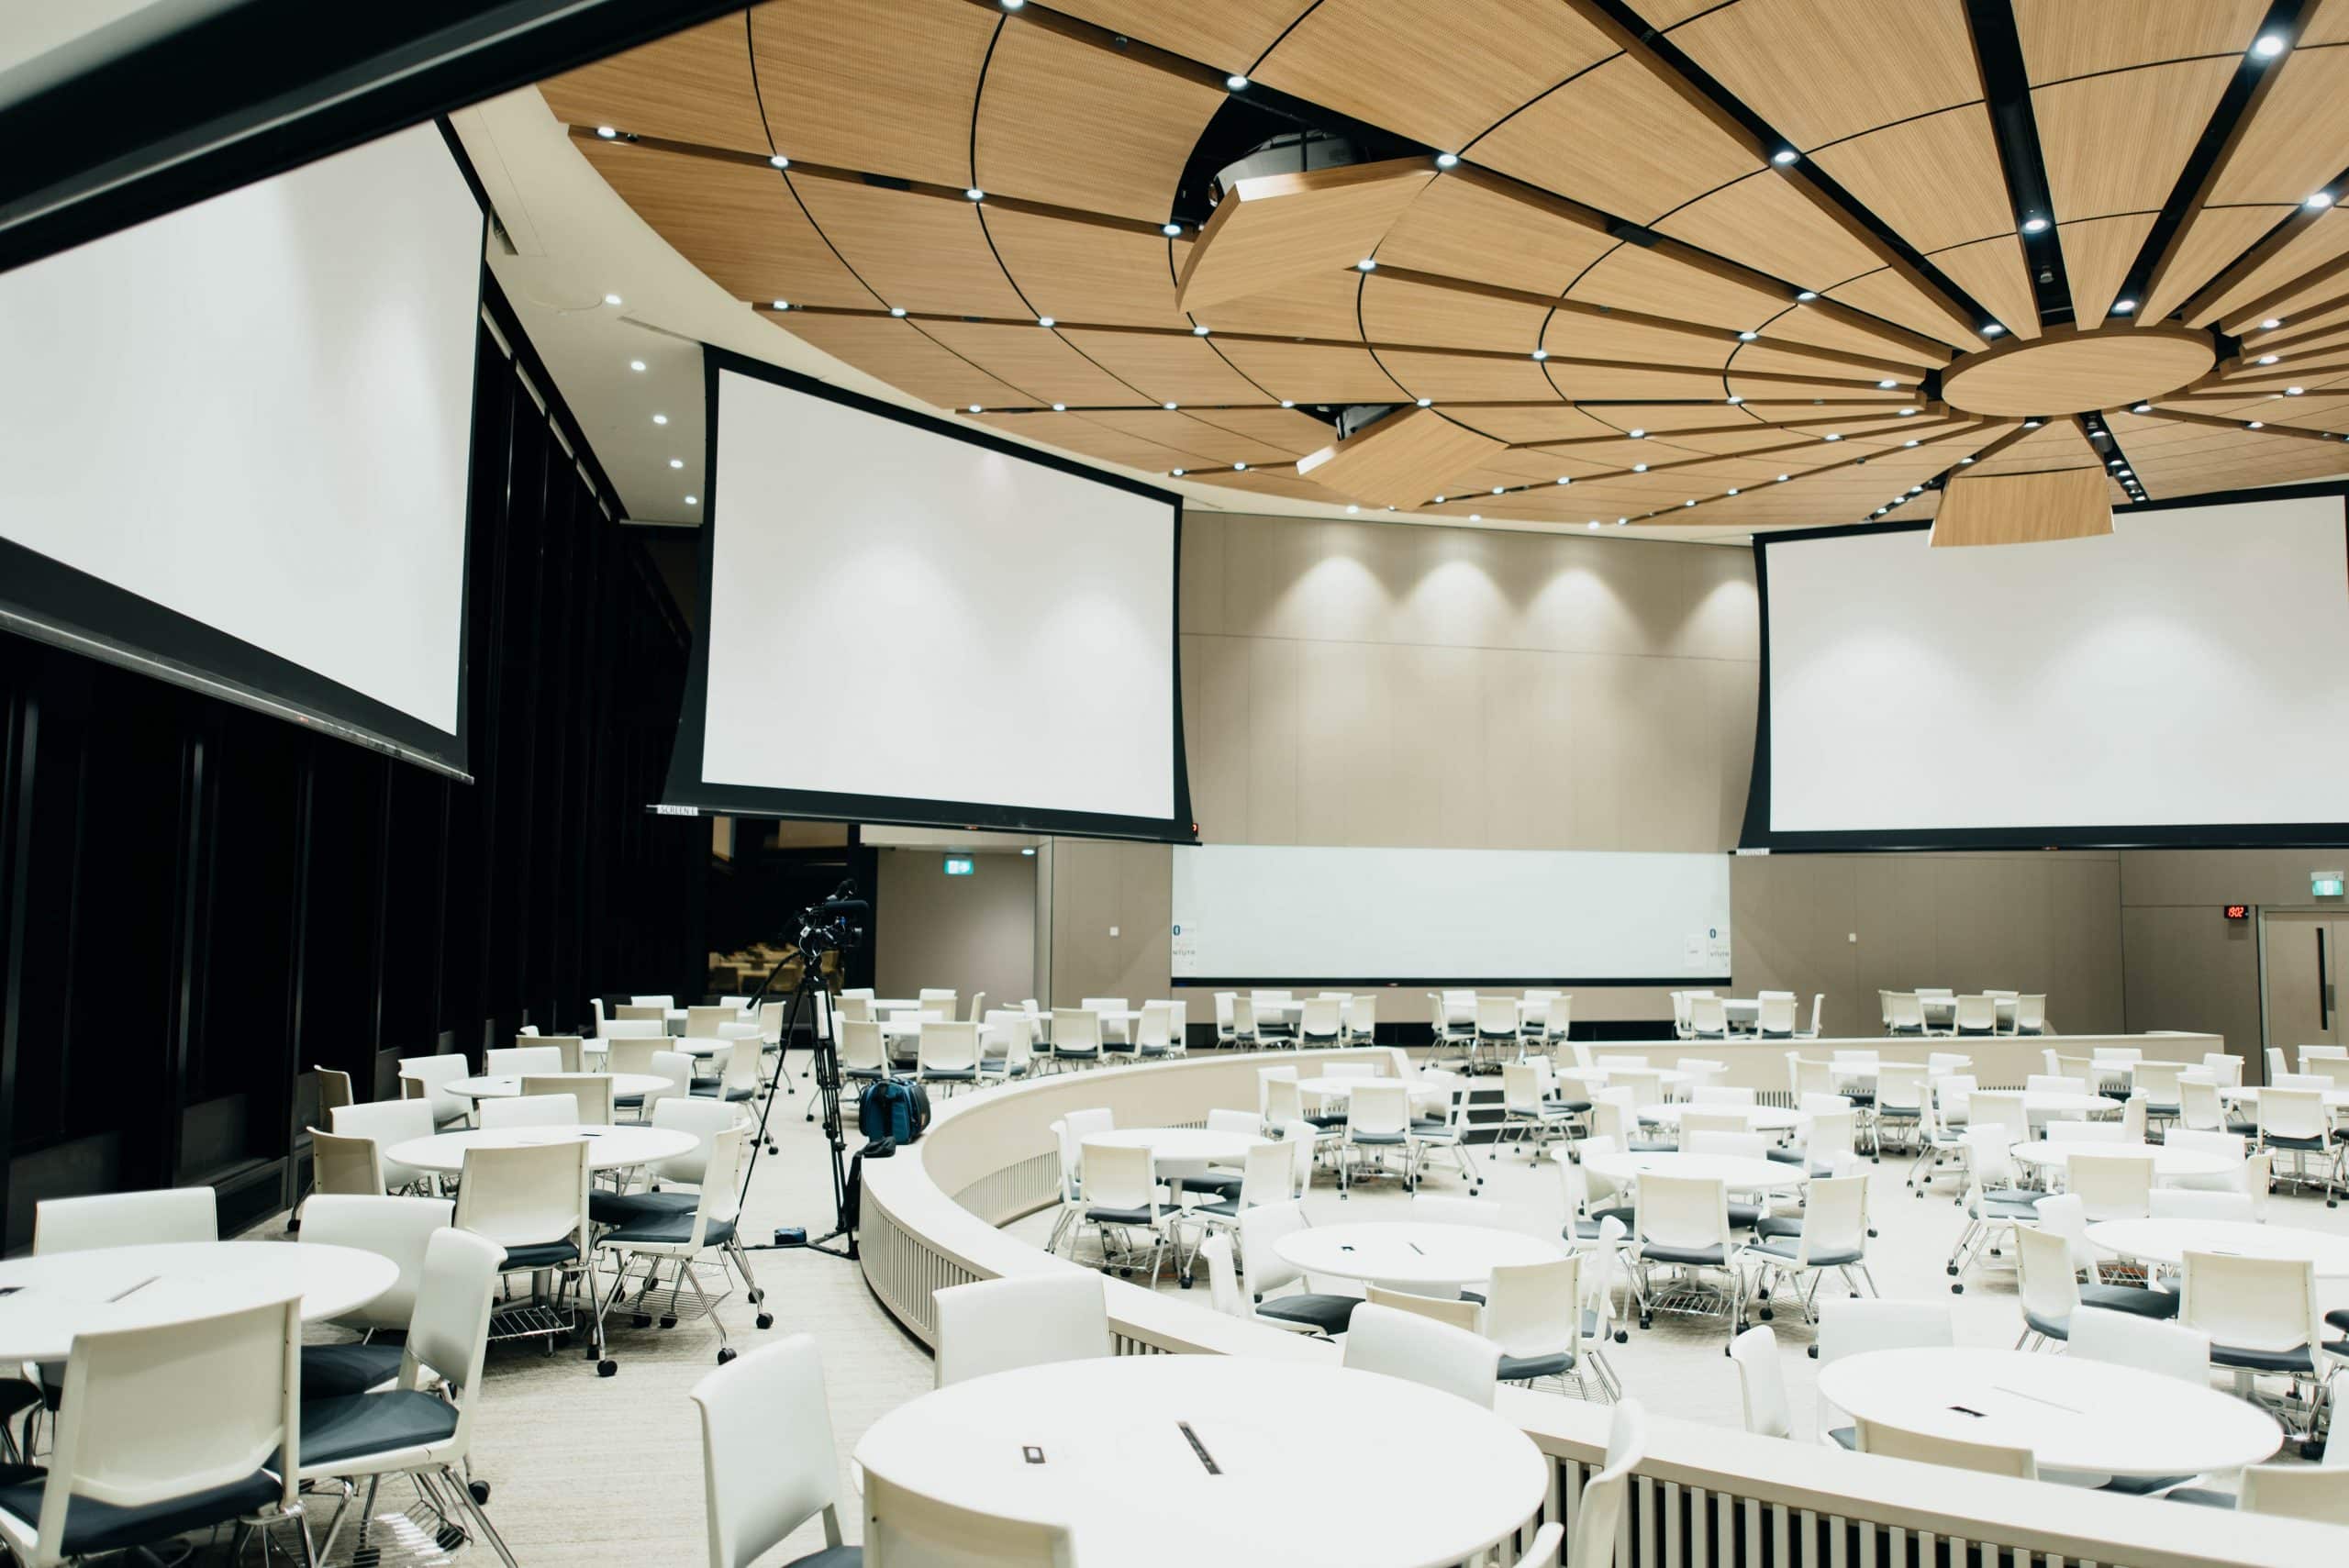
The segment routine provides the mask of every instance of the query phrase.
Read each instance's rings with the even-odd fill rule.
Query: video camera
[[[830,897],[806,907],[800,912],[797,945],[810,959],[829,951],[844,951],[862,947],[867,940],[871,907],[870,902],[854,896],[857,890],[853,880],[844,881]]]

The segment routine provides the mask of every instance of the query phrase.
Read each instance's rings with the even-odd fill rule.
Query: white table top
[[[1196,1128],[1163,1127],[1123,1129],[1087,1134],[1081,1142],[1129,1148],[1149,1147],[1161,1161],[1238,1162],[1244,1159],[1248,1150],[1271,1141],[1263,1136]]]
[[[860,1466],[897,1485],[986,1515],[1066,1522],[1078,1560],[1147,1568],[1207,1562],[1422,1564],[1471,1559],[1526,1521],[1545,1497],[1548,1467],[1525,1434],[1487,1410],[1431,1387],[1336,1364],[1217,1356],[1123,1356],[1026,1367],[956,1384],[903,1404],[872,1425],[854,1451]],[[1358,1443],[1299,1440],[1299,1413],[1313,1431],[1411,1434],[1411,1441]],[[1442,1507],[1318,1507],[1324,1499],[1442,1497]],[[1209,1474],[1178,1423],[1187,1423],[1221,1473]],[[1022,1451],[1032,1444],[1044,1462],[1028,1463]]]
[[[1326,1098],[1348,1098],[1355,1087],[1363,1084],[1405,1084],[1411,1100],[1442,1098],[1449,1095],[1451,1085],[1442,1083],[1429,1083],[1368,1074],[1356,1075],[1327,1075],[1299,1078],[1297,1082],[1300,1094]]]
[[[2221,1098],[2247,1105],[2256,1106],[2260,1092],[2257,1086],[2243,1087],[2221,1085],[2217,1091]],[[2327,1088],[2323,1093],[2323,1103],[2328,1109],[2339,1110],[2349,1107],[2349,1087]]]
[[[2349,1236],[2252,1222],[2179,1218],[2104,1220],[2087,1226],[2088,1240],[2108,1252],[2156,1263],[2178,1265],[2188,1251],[2270,1259],[2304,1259],[2313,1262],[2319,1277],[2349,1278]]]
[[[692,1134],[670,1129],[642,1126],[552,1126],[448,1132],[394,1145],[384,1156],[390,1162],[446,1173],[462,1173],[465,1151],[475,1148],[508,1148],[562,1142],[584,1137],[590,1146],[590,1168],[599,1171],[630,1167],[681,1155],[691,1150],[698,1140]]]
[[[1720,1180],[1732,1192],[1769,1191],[1801,1187],[1809,1180],[1807,1164],[1728,1155],[1661,1151],[1585,1155],[1585,1169],[1620,1184],[1631,1182],[1643,1174]],[[1565,1160],[1568,1150],[1555,1145],[1547,1151],[1553,1160]]]
[[[521,1094],[521,1074],[478,1075],[453,1081],[445,1086],[453,1094],[469,1098],[515,1097]],[[613,1092],[616,1096],[642,1095],[664,1086],[670,1080],[652,1074],[629,1073],[606,1074],[534,1073],[529,1077],[567,1081],[609,1077],[613,1083]]]
[[[2072,1156],[2079,1153],[2151,1156],[2155,1177],[2194,1177],[2224,1175],[2241,1169],[2241,1162],[2209,1152],[2145,1142],[2112,1141],[2034,1140],[2012,1146],[2012,1155],[2021,1163],[2045,1168],[2066,1168]]]
[[[1320,1225],[1290,1233],[1275,1244],[1283,1259],[1311,1274],[1373,1282],[1407,1288],[1455,1289],[1486,1281],[1494,1267],[1547,1262],[1564,1255],[1560,1243],[1544,1237],[1493,1226],[1403,1221]]]
[[[1643,1108],[1639,1114],[1641,1121],[1673,1127],[1680,1126],[1684,1114],[1692,1111],[1709,1116],[1742,1118],[1749,1131],[1776,1131],[1794,1129],[1800,1124],[1802,1114],[1793,1108],[1764,1105],[1698,1104],[1675,1103]]]
[[[2022,1098],[2025,1114],[2032,1117],[2064,1116],[2085,1116],[2101,1113],[2118,1114],[2121,1108],[2121,1102],[2099,1095],[2042,1090],[2023,1092]],[[1976,1095],[1987,1092],[1976,1090]]]
[[[1856,1418],[1922,1435],[2032,1450],[2041,1469],[2129,1476],[2191,1474],[2236,1469],[2268,1458],[2281,1443],[2282,1431],[2274,1419],[2247,1402],[2182,1379],[2076,1356],[1967,1347],[1937,1347],[1863,1352],[1821,1366],[1817,1383],[1820,1396]]]
[[[318,1243],[224,1241],[131,1246],[21,1258],[0,1263],[0,1287],[17,1287],[0,1299],[0,1357],[14,1361],[64,1361],[76,1332],[179,1321],[232,1306],[300,1294],[305,1320],[333,1318],[364,1305],[397,1282],[398,1266],[379,1253]]]
[[[1623,1071],[1653,1073],[1662,1087],[1669,1089],[1685,1085],[1690,1081],[1691,1073],[1676,1069],[1660,1069],[1616,1068],[1598,1064],[1586,1068],[1578,1064],[1571,1067],[1562,1067],[1557,1070],[1560,1077],[1570,1072],[1584,1077],[1610,1075],[1614,1072]]]

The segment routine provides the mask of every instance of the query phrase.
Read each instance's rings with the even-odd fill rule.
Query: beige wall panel
[[[1792,989],[1799,993],[1801,1020],[1807,1027],[1810,995],[1823,992],[1827,997],[1821,1023],[1826,1035],[1855,1035],[1879,1023],[1872,995],[1864,998],[1857,981],[1858,947],[1847,939],[1857,927],[1857,857],[1825,855],[1742,857],[1732,863],[1731,886],[1734,980],[1732,990],[1749,995],[1761,989]]]
[[[2124,906],[2121,911],[2125,972],[2124,1014],[2149,1029],[2199,1029],[2224,1035],[2232,1051],[2256,1059],[2260,1037],[2261,1005],[2255,922],[2226,923],[2213,906]],[[2258,1080],[2256,1068],[2246,1068],[2247,1080]]]
[[[1211,633],[1223,629],[1223,576],[1228,523],[1222,516],[1202,510],[1186,510],[1182,520],[1182,547],[1178,563],[1178,630],[1185,633]]]
[[[1531,849],[1569,848],[1570,798],[1577,782],[1575,765],[1582,750],[1569,706],[1569,656],[1533,651],[1486,650],[1480,656],[1484,673],[1478,748],[1473,760],[1481,793],[1485,843]]]
[[[1172,967],[1167,919],[1171,906],[1171,851],[1165,846],[1060,840],[1052,847],[1052,1004],[1072,1006],[1085,995],[1122,995],[1137,1001],[1169,995]]]
[[[974,875],[946,877],[940,851],[885,850],[878,854],[878,903],[888,917],[877,927],[874,984],[885,995],[914,995],[921,986],[952,986],[958,992],[958,1014],[965,1012],[975,991],[985,991],[991,1006],[1030,994],[1035,983],[1036,860],[1014,852],[973,855]]]
[[[2055,1023],[2062,1028],[2121,1028],[2125,1024],[2123,981],[2126,955],[2121,935],[2120,895],[2121,859],[2065,854],[2048,856],[2050,923],[2044,948],[2051,1009],[2062,999]]]
[[[1297,691],[1299,643],[1262,639],[1248,643],[1248,740],[1247,796],[1250,828],[1254,842],[1297,842],[1297,778],[1300,719]]]
[[[1249,644],[1241,639],[1188,635],[1181,639],[1186,758],[1194,817],[1201,823],[1203,837],[1213,841],[1248,841],[1250,731],[1249,727]]]

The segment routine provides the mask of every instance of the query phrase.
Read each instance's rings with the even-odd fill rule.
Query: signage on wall
[[[949,876],[967,876],[974,874],[974,862],[972,858],[949,856],[944,859],[944,873]]]
[[[2338,897],[2343,895],[2344,877],[2343,871],[2310,871],[2311,895],[2318,897]]]
[[[2223,906],[2225,919],[2231,922],[2242,922],[2249,920],[2250,906],[2243,904],[2230,904]]]

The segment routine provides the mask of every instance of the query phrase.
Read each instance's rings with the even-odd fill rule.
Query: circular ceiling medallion
[[[1969,413],[1996,416],[2066,414],[2115,407],[2173,392],[2209,372],[2216,361],[2216,346],[2209,332],[2171,326],[2113,325],[2090,329],[2051,328],[2035,339],[2013,341],[1957,359],[1943,375],[1943,400]]]

